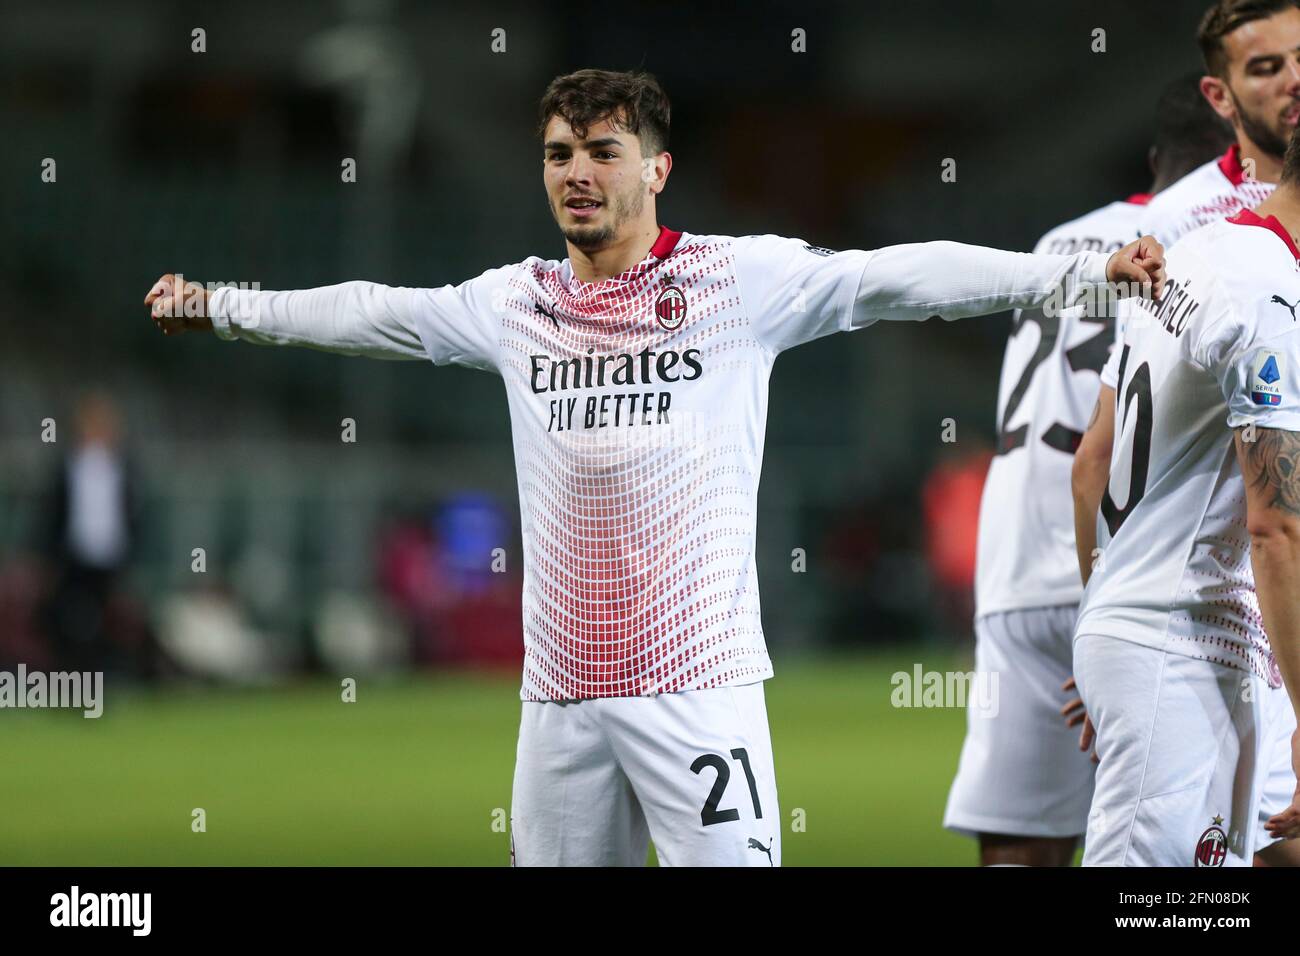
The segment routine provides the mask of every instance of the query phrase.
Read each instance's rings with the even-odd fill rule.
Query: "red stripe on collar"
[[[661,226],[659,235],[650,251],[651,255],[661,260],[667,258],[674,250],[682,235],[681,231],[674,231],[665,226]]]
[[[1244,180],[1244,170],[1240,158],[1240,147],[1239,143],[1234,143],[1220,159],[1217,166],[1233,186],[1240,186]]]
[[[1260,226],[1268,229],[1275,233],[1286,245],[1290,253],[1295,260],[1300,261],[1300,250],[1296,246],[1291,236],[1278,220],[1271,215],[1263,219],[1250,209],[1243,209],[1226,221],[1236,224]]]

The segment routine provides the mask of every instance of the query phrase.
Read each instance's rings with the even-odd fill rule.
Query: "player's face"
[[[585,138],[579,139],[566,121],[557,116],[551,119],[544,136],[544,179],[551,211],[566,239],[575,246],[586,251],[596,251],[616,241],[626,227],[640,218],[650,191],[642,176],[643,166],[639,136],[617,129],[607,118],[587,129]]]
[[[1300,118],[1300,9],[1289,9],[1268,18],[1247,23],[1223,38],[1228,60],[1228,85],[1237,118],[1245,135],[1263,151],[1281,158]]]

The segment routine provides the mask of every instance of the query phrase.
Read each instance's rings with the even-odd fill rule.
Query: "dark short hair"
[[[1170,183],[1221,154],[1236,140],[1231,125],[1212,109],[1199,89],[1202,74],[1199,70],[1184,74],[1167,85],[1158,98],[1152,144],[1155,149],[1156,173]]]
[[[670,105],[667,97],[654,75],[641,71],[620,72],[596,69],[584,69],[553,79],[540,101],[538,135],[541,139],[551,118],[557,115],[567,122],[578,137],[585,138],[590,127],[606,119],[618,128],[640,137],[643,156],[655,155],[668,149],[670,121]]]
[[[1227,70],[1227,59],[1223,41],[1225,37],[1247,23],[1268,18],[1287,9],[1300,8],[1300,3],[1295,0],[1218,0],[1206,12],[1201,21],[1197,34],[1207,73],[1225,79]]]

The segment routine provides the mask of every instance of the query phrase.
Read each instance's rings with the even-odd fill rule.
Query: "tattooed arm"
[[[1247,525],[1251,542],[1251,559],[1265,628],[1294,708],[1300,698],[1300,432],[1250,426],[1236,430],[1236,451],[1247,489]],[[1289,808],[1268,821],[1267,829],[1274,838],[1300,836],[1300,790]],[[1293,743],[1293,762],[1300,764],[1300,733]]]
[[[1101,499],[1108,480],[1113,439],[1115,404],[1115,389],[1102,385],[1087,429],[1075,454],[1071,477],[1074,502],[1076,546],[1082,581],[1086,586],[1091,573],[1096,540],[1096,522]]]

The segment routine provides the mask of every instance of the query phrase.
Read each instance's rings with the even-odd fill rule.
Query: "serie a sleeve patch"
[[[1253,404],[1265,406],[1277,406],[1281,404],[1283,390],[1282,385],[1286,370],[1285,364],[1286,356],[1280,352],[1260,348],[1256,353],[1251,362],[1247,387]]]

